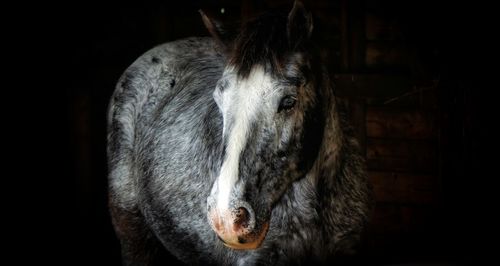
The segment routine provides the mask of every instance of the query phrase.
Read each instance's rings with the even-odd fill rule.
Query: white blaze
[[[271,86],[271,80],[270,76],[265,74],[262,67],[254,67],[246,79],[241,80],[237,80],[232,88],[226,88],[223,96],[224,132],[228,132],[228,140],[226,150],[226,156],[221,167],[220,175],[217,180],[218,189],[217,202],[217,207],[219,211],[229,209],[230,194],[239,177],[239,163],[241,154],[247,142],[249,128],[256,115],[258,110],[262,108],[264,103],[262,100]],[[233,122],[232,128],[226,128],[227,124],[226,121],[230,116]]]

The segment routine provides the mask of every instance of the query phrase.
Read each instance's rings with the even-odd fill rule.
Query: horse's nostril
[[[250,214],[249,212],[246,208],[242,207],[241,207],[236,210],[236,217],[234,221],[234,227],[235,231],[239,229],[240,228],[246,228],[249,226]]]

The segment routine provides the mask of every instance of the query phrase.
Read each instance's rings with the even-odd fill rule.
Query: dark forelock
[[[265,69],[275,73],[281,71],[286,56],[290,53],[290,49],[287,37],[287,15],[279,12],[268,12],[244,24],[241,29],[233,44],[233,48],[230,55],[229,63],[235,67],[239,76],[244,77],[248,76],[253,66],[260,65],[271,69]]]

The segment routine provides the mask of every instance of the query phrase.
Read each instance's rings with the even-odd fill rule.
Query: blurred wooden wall
[[[333,10],[338,10],[339,30],[338,43],[340,64],[331,66],[337,93],[341,97],[347,99],[351,112],[351,118],[361,144],[365,152],[370,180],[373,184],[376,198],[376,207],[365,244],[369,252],[384,256],[406,256],[415,256],[416,246],[421,253],[432,252],[435,243],[428,243],[428,239],[434,238],[437,228],[429,228],[435,225],[437,218],[436,213],[440,204],[439,125],[438,91],[439,73],[433,71],[432,66],[438,62],[434,52],[438,47],[419,47],[420,44],[411,42],[411,38],[417,38],[411,30],[412,24],[408,4],[389,1],[361,0],[353,1],[342,0],[336,5],[330,4]],[[429,61],[422,62],[419,52],[426,53]],[[331,20],[331,15],[325,18]]]

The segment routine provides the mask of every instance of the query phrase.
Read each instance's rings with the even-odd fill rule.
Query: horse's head
[[[322,138],[323,126],[321,99],[321,93],[317,88],[321,82],[317,77],[321,71],[315,67],[307,50],[312,27],[311,15],[305,11],[301,3],[295,3],[290,14],[266,14],[244,24],[238,36],[228,43],[220,42],[227,54],[227,64],[221,78],[218,82],[213,95],[223,117],[223,159],[219,174],[213,186],[208,201],[208,218],[214,231],[227,246],[237,249],[253,249],[259,247],[267,232],[273,207],[294,181],[304,176],[311,167],[317,155]],[[212,21],[202,14],[205,23],[216,40],[221,40]]]

